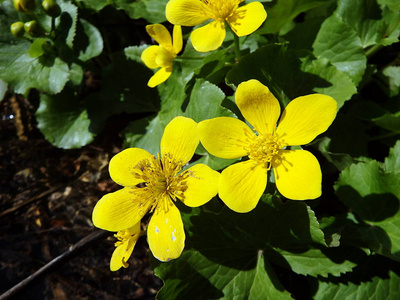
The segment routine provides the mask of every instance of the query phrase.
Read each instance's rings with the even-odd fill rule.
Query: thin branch
[[[96,230],[82,239],[74,245],[69,247],[67,251],[55,258],[31,275],[17,284],[13,287],[1,295],[0,296],[0,300],[12,299],[14,297],[19,293],[25,291],[28,287],[30,285],[36,282],[62,265],[83,252],[92,244],[113,234],[114,233],[106,231],[100,230]]]
[[[0,218],[1,218],[19,209],[40,199],[54,192],[60,188],[61,188],[61,185],[58,185],[42,193],[27,200],[20,204],[10,208],[0,213]]]

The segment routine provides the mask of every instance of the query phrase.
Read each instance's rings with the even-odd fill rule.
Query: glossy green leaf
[[[373,256],[363,264],[357,267],[353,273],[347,274],[337,281],[332,282],[326,281],[320,281],[318,284],[318,289],[313,299],[318,300],[354,300],[363,299],[386,300],[395,300],[400,298],[400,292],[398,287],[400,283],[399,268],[398,264],[378,256]]]
[[[257,299],[261,295],[266,295],[274,299],[290,299],[290,295],[284,290],[271,265],[279,254],[280,249],[290,252],[297,252],[301,249],[307,249],[316,244],[325,244],[322,233],[311,209],[305,203],[293,201],[282,203],[280,199],[269,196],[265,196],[256,208],[248,214],[237,214],[225,208],[219,215],[212,212],[197,212],[183,215],[185,227],[188,233],[186,243],[186,250],[179,259],[159,265],[155,270],[156,274],[164,280],[164,286],[157,297],[161,299],[181,299],[197,297],[231,299],[235,296],[239,299]]]
[[[78,58],[83,61],[86,61],[99,55],[100,55],[103,49],[103,40],[101,35],[98,29],[87,21],[83,19],[80,19],[77,28],[77,33],[74,42],[74,50],[79,53]]]
[[[266,9],[268,14],[267,19],[264,24],[260,29],[260,33],[276,33],[280,31],[292,21],[295,17],[301,13],[324,4],[325,1],[317,0],[277,0],[279,1],[274,1],[272,6],[267,4]]]
[[[112,0],[77,0],[78,3],[80,3],[86,7],[90,8],[96,11],[99,11],[106,6],[110,4],[112,4]]]
[[[69,78],[69,69],[68,65],[57,57],[43,55],[37,58],[33,58],[28,55],[29,43],[21,43],[16,45],[2,45],[0,48],[0,78],[7,82],[12,89],[17,93],[25,94],[30,88],[35,88],[49,94],[54,94],[58,93],[62,90]]]
[[[139,1],[121,0],[116,0],[112,3],[118,8],[116,9],[121,9],[125,11],[132,19],[137,19],[142,18],[146,19],[149,23],[161,23],[166,21],[165,14],[165,8],[168,0],[143,0]]]
[[[349,75],[355,83],[359,83],[366,69],[366,57],[364,53],[360,38],[355,30],[345,23],[335,14],[323,22],[313,45],[314,53],[318,58],[326,58],[339,70]]]
[[[362,44],[364,48],[376,44],[389,45],[398,41],[398,37],[400,33],[400,11],[393,11],[387,7],[379,5],[376,0],[339,0],[336,13],[342,20],[356,31],[361,39]]]
[[[89,131],[90,121],[86,110],[82,109],[79,105],[78,100],[71,89],[65,89],[63,92],[57,95],[53,96],[42,94],[40,100],[40,105],[36,113],[39,128],[49,142],[58,147],[68,149],[75,148],[79,148],[90,143],[93,139],[94,135]]]
[[[225,98],[225,94],[217,86],[202,79],[198,79],[195,83],[192,90],[189,102],[185,110],[185,116],[191,118],[197,122],[207,119],[223,116],[229,116],[233,118],[234,114],[226,108],[222,106],[222,102]]]
[[[317,59],[307,52],[300,52],[290,49],[287,45],[276,44],[262,47],[256,51],[244,57],[227,75],[227,81],[237,86],[241,82],[251,79],[257,79],[269,87],[271,91],[285,106],[293,99],[300,96],[317,92],[332,96],[338,103],[339,108],[356,92],[356,88],[350,77],[329,63],[328,59]]]

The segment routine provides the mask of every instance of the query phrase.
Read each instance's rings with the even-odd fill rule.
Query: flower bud
[[[42,2],[42,6],[46,13],[48,15],[54,18],[58,17],[61,13],[61,9],[59,5],[53,0],[45,0]]]
[[[19,12],[23,13],[27,13],[33,11],[35,7],[35,1],[33,0],[13,0],[13,2],[15,9]]]
[[[41,28],[37,21],[33,20],[28,22],[27,21],[24,25],[24,28],[27,33],[33,37],[37,37],[40,36],[41,32]]]
[[[12,34],[16,37],[21,37],[23,36],[25,32],[24,27],[24,23],[22,22],[15,22],[10,26],[10,30]]]

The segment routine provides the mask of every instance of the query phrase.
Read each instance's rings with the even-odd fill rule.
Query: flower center
[[[182,169],[183,165],[181,162],[177,161],[169,154],[165,154],[158,160],[153,156],[150,160],[146,159],[139,162],[135,167],[134,177],[143,180],[144,187],[137,186],[132,189],[132,193],[140,199],[142,204],[145,204],[144,209],[147,213],[148,208],[152,212],[159,203],[166,206],[166,210],[168,205],[165,201],[159,202],[164,199],[184,200],[184,193],[187,189],[186,179],[190,176],[189,172],[177,173]]]
[[[201,0],[205,5],[205,7],[207,15],[210,15],[212,19],[217,20],[225,20],[229,17],[234,13],[238,6],[243,0],[224,0],[226,1],[220,0]]]
[[[284,140],[275,134],[260,134],[252,137],[248,137],[248,142],[244,149],[249,152],[248,157],[255,162],[264,166],[268,171],[271,167],[271,162],[278,154],[279,149],[282,149],[285,145]]]

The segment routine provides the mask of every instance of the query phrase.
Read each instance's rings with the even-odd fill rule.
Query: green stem
[[[179,56],[180,57],[176,57],[174,60],[178,61],[189,60],[201,60],[205,58],[203,57],[185,57]]]
[[[384,47],[384,46],[380,44],[377,44],[368,49],[365,53],[367,58],[371,58],[374,54]]]
[[[236,32],[233,32],[234,40],[234,45],[235,53],[237,61],[240,61],[241,60],[240,47],[239,37],[234,33]]]

